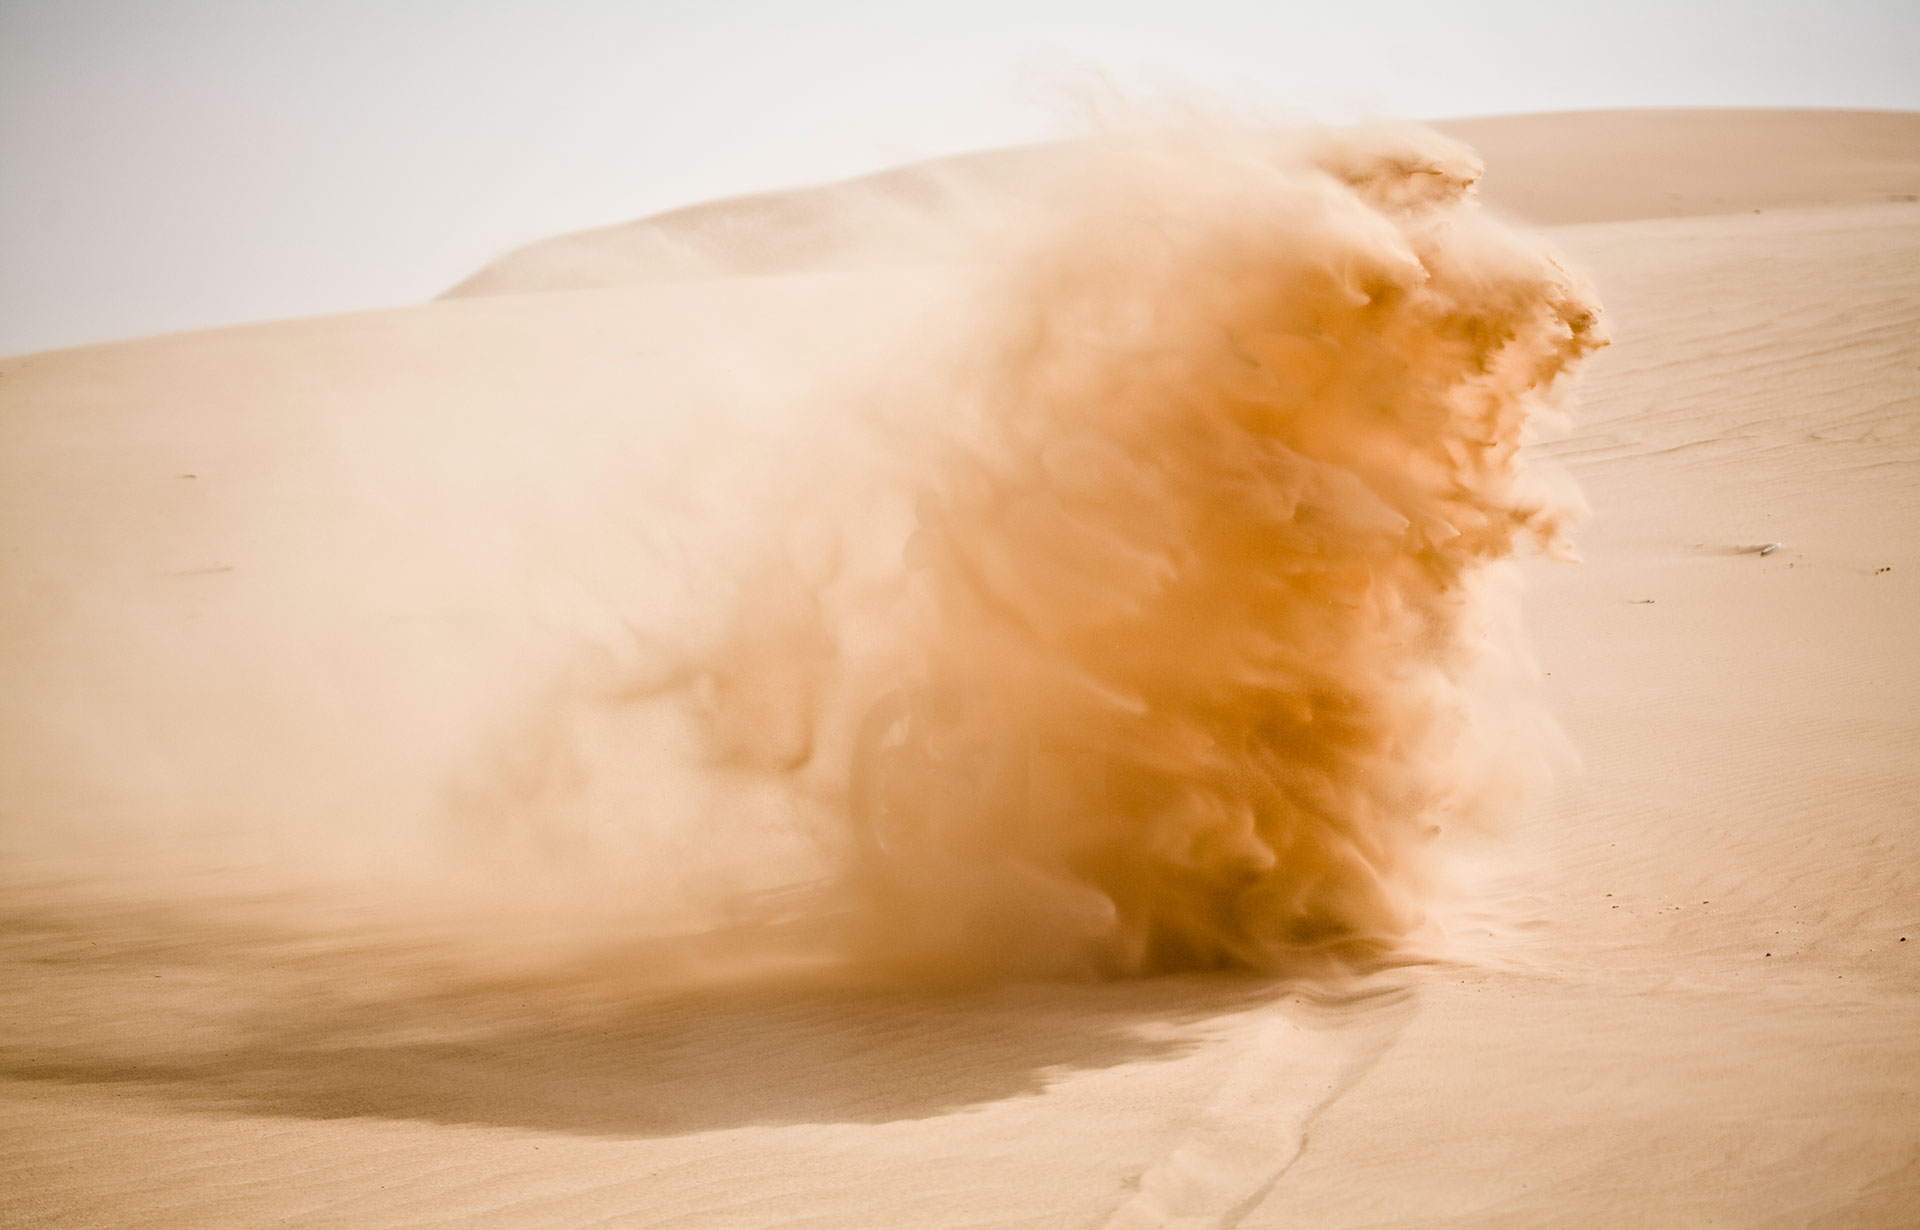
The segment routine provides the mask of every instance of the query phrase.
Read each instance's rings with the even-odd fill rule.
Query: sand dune
[[[1920,199],[1920,174],[1912,151],[1920,140],[1920,117],[1895,112],[1704,110],[1647,110],[1472,118],[1438,122],[1434,127],[1473,146],[1496,171],[1483,190],[1488,203],[1543,226]],[[924,258],[941,250],[938,241],[956,210],[981,201],[1042,196],[1072,174],[1073,148],[1055,145],[969,154],[890,170],[856,180],[704,203],[633,222],[546,239],[505,255],[446,292],[453,297],[576,289],[666,278],[867,267]]]
[[[1611,111],[1443,120],[1437,128],[1470,144],[1501,174],[1488,187],[1488,200],[1540,225],[1555,225],[1742,213],[1755,210],[1912,201],[1916,195],[1913,150],[1920,124],[1912,113],[1727,109]]]
[[[557,698],[665,685],[645,647],[719,624],[823,412],[793,388],[854,389],[902,345],[952,326],[949,301],[910,269],[649,281],[595,240],[494,267],[493,293],[410,309],[27,356],[0,363],[0,760],[7,885],[0,942],[0,1221],[22,1225],[676,1225],[1902,1225],[1920,1205],[1920,855],[1920,657],[1910,644],[1920,565],[1920,206],[1913,116],[1668,113],[1462,122],[1488,161],[1487,197],[1540,220],[1597,287],[1615,344],[1587,361],[1576,428],[1547,445],[1592,505],[1574,564],[1528,561],[1523,610],[1548,703],[1581,762],[1502,833],[1463,849],[1465,893],[1444,915],[1448,957],[1334,980],[1191,974],[1131,981],[926,986],[818,960],[822,916],[795,892],[833,847],[799,808],[729,777],[698,802],[715,827],[672,849],[609,828],[661,774],[593,772],[604,759],[684,746],[685,730],[557,707]],[[689,560],[647,529],[697,509],[714,520],[717,553]],[[751,755],[780,760],[783,709],[746,707]]]

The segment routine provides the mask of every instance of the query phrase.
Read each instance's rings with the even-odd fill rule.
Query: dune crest
[[[1908,113],[1817,110],[1697,109],[1604,111],[1433,120],[1431,128],[1470,147],[1496,171],[1487,190],[1487,203],[1539,227],[1910,201],[1920,192],[1920,172],[1911,153],[1920,141],[1920,117]],[[846,181],[763,192],[694,204],[624,223],[544,238],[505,253],[445,292],[443,298],[484,297],[700,278],[898,266],[940,257],[957,215],[1045,199],[1073,178],[1079,161],[1098,154],[1078,141],[964,153],[888,169]]]

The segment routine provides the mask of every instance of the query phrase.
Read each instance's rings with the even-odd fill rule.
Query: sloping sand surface
[[[1472,145],[1498,172],[1488,199],[1537,223],[1550,225],[1739,213],[1750,210],[1910,201],[1916,197],[1914,145],[1920,138],[1920,118],[1910,113],[1725,109],[1610,111],[1469,118],[1438,122],[1435,127]]]
[[[1582,566],[1538,572],[1528,612],[1556,704],[1586,764],[1519,841],[1531,872],[1512,887],[1537,913],[1533,928],[1497,945],[1510,970],[1434,980],[1418,1017],[1358,1090],[1323,1117],[1286,1191],[1246,1224],[1530,1225],[1567,1219],[1659,1224],[1904,1225],[1920,1202],[1916,1124],[1919,861],[1909,848],[1920,790],[1920,662],[1909,643],[1919,527],[1920,214],[1895,205],[1571,228],[1556,236],[1597,273],[1609,302],[1617,345],[1593,366],[1582,430],[1561,446],[1596,510],[1581,537]]]
[[[1455,119],[1433,127],[1474,147],[1495,171],[1484,193],[1489,203],[1542,226],[1747,212],[1766,209],[1920,200],[1920,117],[1898,112],[1725,110],[1609,111]],[[945,219],[985,200],[1021,199],[1043,194],[1072,172],[1074,149],[1058,145],[982,152],[897,168],[855,180],[709,202],[628,223],[546,239],[509,253],[446,292],[451,297],[532,292],[731,273],[862,267],[937,255]]]
[[[1654,160],[1571,172],[1500,149],[1501,125],[1588,140],[1582,116],[1482,122],[1491,181],[1545,182],[1597,204],[1552,238],[1597,283],[1615,344],[1587,363],[1573,433],[1550,444],[1592,505],[1575,564],[1529,561],[1524,613],[1550,703],[1581,763],[1507,832],[1477,846],[1471,892],[1445,917],[1452,957],[1331,982],[1198,974],[1119,982],[936,986],[851,975],[813,960],[807,935],[737,948],[722,901],[773,900],[816,852],[748,791],[719,799],[732,844],[772,854],[742,867],[534,827],[448,843],[417,817],[536,813],[555,776],[536,716],[585,643],[616,659],[636,640],[598,596],[637,588],[691,627],[725,604],[700,567],[645,536],[658,517],[757,505],[819,409],[790,400],[796,370],[852,373],[946,318],[915,276],[877,273],[713,279],[498,297],[29,356],[0,365],[0,805],[6,856],[0,967],[0,1222],[22,1225],[1905,1225],[1920,1205],[1920,702],[1912,617],[1920,589],[1920,205],[1883,199],[1920,177],[1920,146],[1885,117],[1776,117],[1779,142],[1877,149],[1872,172],[1689,168]],[[678,733],[611,727],[579,738],[629,757]],[[576,788],[606,815],[629,803],[590,775]],[[658,933],[697,906],[719,908],[687,938]],[[1649,133],[1731,120],[1639,115]],[[674,871],[698,863],[712,882],[688,901]],[[605,873],[542,879],[555,860]]]

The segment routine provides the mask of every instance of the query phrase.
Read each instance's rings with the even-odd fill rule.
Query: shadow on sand
[[[1377,979],[1344,990],[1228,975],[1192,975],[1121,983],[916,987],[859,982],[841,970],[791,965],[662,982],[655,954],[614,950],[533,974],[477,974],[452,960],[445,945],[222,922],[143,907],[115,912],[11,911],[0,921],[1,1079],[137,1091],[209,1112],[319,1119],[359,1117],[507,1127],[614,1138],[665,1136],[758,1124],[896,1122],[1040,1092],[1068,1073],[1180,1058],[1207,1040],[1207,1022],[1287,997],[1332,1023],[1406,998]]]

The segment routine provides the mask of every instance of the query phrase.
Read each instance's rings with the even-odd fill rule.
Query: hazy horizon
[[[1517,2],[1446,7],[1380,2],[1350,12],[1229,2],[1165,5],[873,6],[842,0],[800,17],[770,5],[442,4],[251,7],[222,0],[53,4],[27,0],[0,9],[0,158],[10,171],[0,202],[0,355],[239,322],[395,305],[429,298],[507,249],[547,235],[634,218],[713,197],[846,176],[910,160],[1055,136],[1071,131],[1074,88],[1099,79],[1126,91],[1193,90],[1253,110],[1419,118],[1671,105],[1919,109],[1920,12],[1889,3],[1616,5],[1601,13]]]

